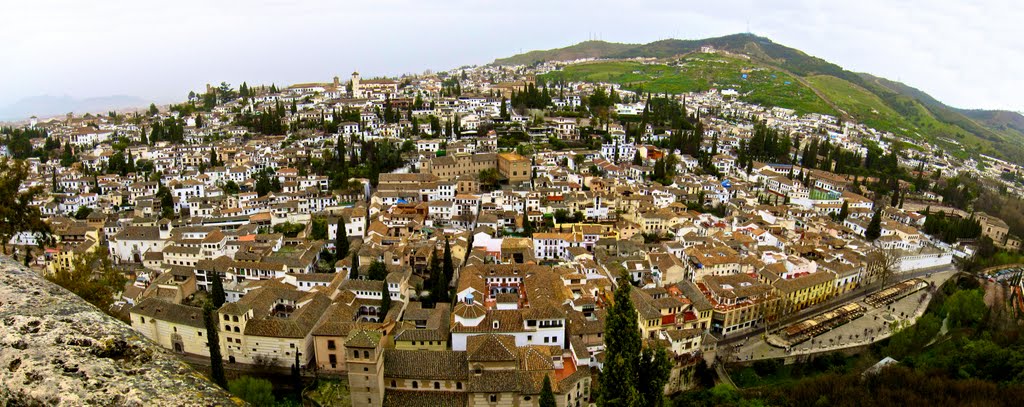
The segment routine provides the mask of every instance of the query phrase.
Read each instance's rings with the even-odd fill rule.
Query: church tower
[[[360,77],[358,72],[353,72],[351,78],[351,93],[353,98],[362,98],[362,92],[360,88]]]
[[[345,359],[352,405],[363,406],[382,406],[384,393],[383,343],[385,339],[380,332],[372,330],[360,330],[349,337],[345,343],[345,347],[348,354]]]

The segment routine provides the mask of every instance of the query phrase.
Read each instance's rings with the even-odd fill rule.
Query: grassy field
[[[830,75],[816,75],[805,78],[812,86],[820,91],[835,105],[868,126],[881,130],[904,134],[914,131],[915,127],[909,123],[897,112],[887,105],[881,98],[867,90],[845,80]]]
[[[800,114],[814,112],[832,114],[837,113],[811,90],[786,73],[739,58],[714,54],[693,54],[669,64],[647,64],[630,61],[613,61],[571,65],[560,71],[545,74],[542,78],[549,81],[554,80],[602,82],[621,84],[627,89],[656,93],[680,93],[705,91],[712,88],[737,90],[744,101],[769,106],[777,106],[796,110]]]

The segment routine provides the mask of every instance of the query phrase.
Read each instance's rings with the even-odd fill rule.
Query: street
[[[928,301],[921,301],[921,297],[928,289],[915,292],[887,306],[876,308],[863,303],[866,296],[877,291],[882,287],[874,287],[870,290],[859,290],[837,298],[816,307],[812,307],[787,318],[780,324],[773,324],[772,330],[791,324],[853,301],[859,303],[867,308],[865,315],[859,318],[797,345],[789,351],[769,345],[763,338],[764,329],[755,329],[740,335],[722,340],[718,345],[718,354],[732,354],[731,361],[753,360],[822,352],[864,345],[884,339],[891,335],[890,327],[897,321],[906,321],[911,324],[926,310]],[[939,287],[949,278],[958,272],[954,266],[947,266],[942,268],[927,269],[901,275],[899,280],[888,285],[914,278],[920,278]]]

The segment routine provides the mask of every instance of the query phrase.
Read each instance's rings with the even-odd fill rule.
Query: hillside
[[[555,61],[567,61],[586,58],[603,58],[609,55],[617,54],[638,46],[637,44],[629,44],[613,43],[601,41],[586,41],[574,45],[558,49],[538,51],[532,51],[507,58],[494,60],[494,65],[531,65],[538,62]]]
[[[787,73],[743,58],[714,54],[693,54],[667,64],[646,64],[630,61],[617,61],[576,64],[542,76],[545,81],[583,81],[617,83],[628,89],[645,92],[668,93],[702,92],[712,88],[737,90],[745,101],[794,109],[801,114],[814,112],[837,114],[834,110],[812,90]]]
[[[835,114],[837,109],[870,126],[915,138],[922,138],[939,143],[955,154],[982,153],[1024,164],[1024,116],[1014,112],[958,109],[946,105],[924,92],[902,83],[863,73],[852,72],[832,63],[752,34],[737,34],[698,40],[668,39],[645,44],[623,44],[592,41],[554,50],[537,51],[497,60],[495,64],[536,63],[542,61],[561,61],[584,58],[626,59],[640,57],[661,59],[664,64],[606,65],[612,62],[571,66],[546,78],[614,82],[632,88],[655,92],[678,92],[706,90],[711,87],[733,87],[743,93],[742,99],[752,102],[795,109],[803,113],[812,112]],[[771,79],[790,77],[790,89],[765,81],[751,80],[738,83],[736,65],[711,69],[699,52],[703,46],[750,58],[746,68],[757,67],[775,76]],[[696,70],[676,65],[691,62],[695,56],[704,60]],[[732,65],[737,58],[727,57],[726,65]],[[679,57],[692,59],[680,62]]]

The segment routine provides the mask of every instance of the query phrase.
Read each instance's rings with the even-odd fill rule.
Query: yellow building
[[[58,251],[48,265],[48,273],[54,273],[69,270],[73,268],[76,261],[90,253],[96,252],[100,245],[94,240],[90,238],[83,242],[62,244]]]
[[[507,179],[510,183],[515,184],[531,180],[531,160],[516,153],[501,153],[497,155],[497,168],[499,173]]]
[[[496,153],[487,153],[483,154],[459,154],[433,158],[427,161],[423,172],[435,175],[441,181],[446,181],[454,179],[461,175],[476,175],[483,170],[496,168],[498,159]]]
[[[776,279],[772,284],[779,296],[781,302],[780,307],[785,312],[794,312],[825,301],[832,296],[836,287],[836,274],[829,271],[821,271],[787,279]]]

